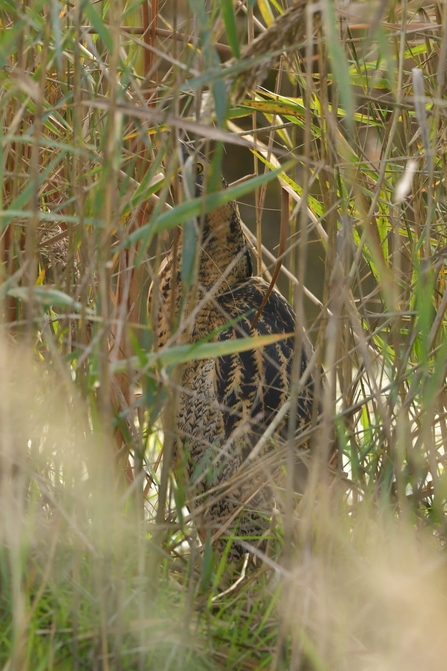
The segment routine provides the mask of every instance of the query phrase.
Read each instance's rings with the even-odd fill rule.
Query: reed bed
[[[447,481],[445,473],[447,340],[446,335],[446,106],[447,4],[443,2],[382,2],[332,3],[214,0],[70,3],[52,2],[0,3],[0,234],[0,668],[9,671],[32,669],[172,670],[251,669],[330,671],[444,669],[446,656],[445,555]],[[194,348],[177,343],[157,353],[145,301],[176,227],[220,203],[225,196],[241,200],[258,273],[270,280],[279,255],[282,261],[279,284],[312,339],[327,382],[320,391],[322,426],[314,447],[316,454],[336,434],[340,453],[336,476],[312,478],[308,491],[272,528],[271,549],[232,591],[223,590],[224,561],[213,565],[210,547],[200,548],[182,491],[173,485],[169,459],[164,458],[160,413],[173,410],[180,365],[194,357],[222,355],[222,343],[203,343]],[[230,189],[207,194],[201,201],[184,198],[177,177],[179,139],[203,140],[202,150],[223,166]],[[278,252],[281,223],[288,242]],[[239,181],[242,164],[248,179]]]

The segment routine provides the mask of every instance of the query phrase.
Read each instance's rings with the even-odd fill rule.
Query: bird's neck
[[[252,266],[247,242],[242,230],[239,210],[236,202],[230,202],[208,213],[203,228],[201,250],[198,271],[198,280],[201,286],[207,289],[212,289],[214,294],[223,293],[235,285],[248,279],[252,274]]]
[[[249,250],[243,233],[237,203],[229,203],[209,213],[204,222],[197,276],[198,290],[189,291],[185,293],[181,277],[181,262],[174,250],[165,258],[159,273],[158,323],[157,338],[159,347],[163,347],[172,333],[172,327],[186,298],[185,314],[190,315],[204,298],[212,301],[218,295],[229,291],[252,276],[252,268]],[[204,337],[211,329],[209,322],[196,314],[194,327],[188,337],[193,341]],[[149,295],[149,313],[153,295],[153,288]],[[184,242],[180,240],[180,254]]]

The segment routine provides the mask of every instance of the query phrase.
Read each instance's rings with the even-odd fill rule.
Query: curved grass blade
[[[227,189],[214,193],[209,194],[204,198],[194,198],[175,207],[171,210],[160,215],[154,220],[129,235],[124,243],[127,248],[143,239],[147,246],[155,235],[178,225],[195,217],[205,214],[233,200],[237,199],[274,179],[285,172],[294,163],[290,161],[282,167],[265,174],[252,178]]]
[[[165,348],[155,353],[148,353],[145,367],[150,368],[164,366],[171,366],[204,359],[219,357],[242,352],[261,348],[279,341],[293,336],[293,334],[286,333],[254,337],[240,338],[210,343],[199,343],[176,346]],[[129,359],[118,361],[112,365],[112,369],[113,373],[125,372],[129,370],[129,365],[135,368],[141,368],[141,358],[136,356]]]

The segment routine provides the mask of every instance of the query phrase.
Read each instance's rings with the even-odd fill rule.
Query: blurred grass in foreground
[[[0,660],[4,669],[96,668],[153,669],[274,668],[276,661],[281,669],[281,650],[276,643],[282,630],[289,631],[290,668],[386,670],[443,669],[447,645],[445,637],[446,562],[440,539],[429,529],[416,524],[410,507],[393,516],[389,507],[378,507],[365,500],[353,507],[324,491],[307,495],[300,504],[295,527],[297,552],[292,567],[248,576],[239,591],[211,602],[214,586],[183,560],[160,556],[151,544],[152,523],[139,517],[136,506],[115,478],[105,442],[85,424],[86,410],[81,401],[67,395],[61,404],[61,381],[34,361],[29,351],[2,343],[0,349],[1,482],[0,497],[0,588]],[[151,578],[154,560],[167,566],[156,587]]]

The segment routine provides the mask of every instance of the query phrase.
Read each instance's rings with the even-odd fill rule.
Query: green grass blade
[[[288,162],[285,166],[259,176],[247,180],[227,189],[207,195],[203,198],[195,198],[182,203],[171,210],[160,215],[155,219],[128,236],[125,242],[126,247],[143,240],[148,245],[155,235],[181,224],[190,219],[212,211],[218,207],[238,198],[273,180],[288,169],[294,163]]]
[[[236,58],[240,58],[240,52],[239,43],[236,26],[234,9],[232,0],[220,0],[221,14],[224,22],[227,38],[234,57]]]

